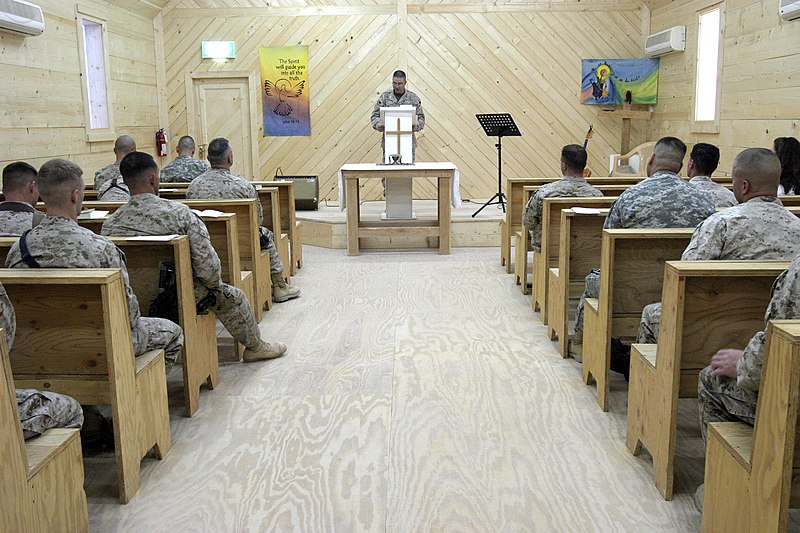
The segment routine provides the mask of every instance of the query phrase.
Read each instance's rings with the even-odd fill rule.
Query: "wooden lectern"
[[[406,105],[394,107],[381,107],[379,124],[384,125],[384,145],[383,164],[403,164],[407,165],[413,163],[413,127],[417,124],[416,110],[415,106]],[[386,211],[382,217],[386,219],[415,219],[412,209],[412,178],[391,178],[385,180]]]

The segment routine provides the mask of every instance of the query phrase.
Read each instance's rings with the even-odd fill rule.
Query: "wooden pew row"
[[[271,293],[271,282],[269,268],[269,256],[267,252],[262,252],[260,248],[257,219],[256,199],[245,199],[243,200],[179,200],[183,203],[194,209],[201,211],[208,209],[237,215],[236,228],[238,237],[239,259],[243,271],[252,273],[252,281],[255,289],[251,292],[245,291],[248,296],[255,295],[250,299],[257,321],[260,321],[263,315],[263,305],[269,310],[272,304]],[[121,206],[124,202],[84,202],[84,209],[95,209],[108,211],[112,213]],[[234,280],[229,281],[223,278],[226,283],[242,288],[249,283],[244,279],[238,282]],[[222,259],[221,250],[216,247],[213,237],[212,243]],[[214,217],[203,217],[208,226],[208,219]],[[225,268],[223,262],[223,274]]]
[[[589,208],[606,208],[611,206],[617,197],[604,197],[568,198],[549,198],[544,200],[543,207],[542,247],[540,253],[534,255],[533,287],[531,301],[534,311],[539,310],[542,323],[548,326],[548,302],[549,298],[547,282],[550,270],[558,267],[560,251],[561,211],[566,208],[570,208],[579,206]],[[555,338],[551,335],[551,339]]]
[[[754,427],[741,423],[710,423],[708,433],[702,530],[707,533],[722,531],[734,533],[741,532],[771,531],[786,532],[788,527],[788,509],[800,507],[800,427],[798,423],[798,397],[800,393],[800,321],[771,321],[768,328],[765,358]]]
[[[582,373],[585,384],[597,383],[598,404],[604,412],[608,410],[610,359],[611,338],[633,339],[637,335],[642,310],[645,305],[658,301],[661,294],[665,261],[680,259],[693,234],[693,228],[653,229],[604,229],[602,235],[599,297],[585,299]]]
[[[51,391],[69,395],[84,405],[111,405],[120,501],[125,504],[137,493],[139,483],[140,461],[152,448],[158,460],[164,457],[171,446],[163,349],[134,357],[123,279],[119,269],[0,269],[0,281],[5,287],[16,313],[17,331],[10,359],[16,387]]]
[[[86,495],[83,489],[84,474],[79,429],[50,429],[40,436],[24,441],[16,400],[14,383],[10,364],[5,332],[0,329],[0,383],[3,387],[0,402],[0,456],[3,466],[3,472],[0,478],[0,492],[3,502],[0,514],[0,532],[44,532],[53,531],[88,532],[88,515]]]
[[[636,456],[643,445],[652,455],[656,488],[667,501],[672,497],[677,428],[678,399],[697,397],[698,375],[718,349],[739,346],[744,347],[755,333],[763,328],[763,317],[770,299],[770,291],[775,278],[788,267],[789,261],[668,261],[663,269],[662,311],[658,345],[634,344],[631,353],[630,380],[628,396],[627,447]]]
[[[527,199],[524,195],[524,186],[531,186],[542,185],[561,179],[561,176],[550,178],[506,178],[506,184],[507,206],[505,220],[501,222],[501,266],[506,266],[506,270],[509,274],[513,272],[513,265],[511,261],[511,244],[516,232],[522,230],[522,212]],[[641,181],[643,177],[597,177],[586,179],[591,185],[598,185],[631,184]]]
[[[548,293],[547,297],[548,333],[551,339],[557,337],[559,341],[559,351],[565,359],[568,355],[568,324],[571,301],[579,299],[584,289],[586,276],[601,263],[602,229],[609,209],[605,208],[595,213],[577,213],[572,209],[562,209],[559,236],[558,269],[548,269]]]
[[[528,279],[528,254],[531,250],[530,234],[523,225],[520,230],[514,236],[515,256],[514,271],[516,283],[521,285],[521,290],[523,294],[529,294],[527,281]],[[604,197],[611,197],[615,199],[620,194],[626,190],[629,185],[602,185],[597,186],[603,193]],[[527,204],[531,197],[540,187],[540,185],[523,187],[524,197],[523,207]],[[543,210],[542,216],[543,220],[543,234],[542,236],[543,242],[545,237],[545,226],[547,219]],[[538,297],[534,297],[534,311],[538,311],[540,308]],[[533,269],[535,269],[537,264],[537,253],[533,252]],[[536,291],[536,287],[532,284],[532,290],[538,295],[543,293]],[[546,314],[541,317],[546,320]]]
[[[260,191],[263,188],[277,188],[279,192],[280,218],[281,232],[287,234],[290,250],[290,275],[296,275],[296,270],[302,268],[302,221],[297,221],[296,217],[294,181],[288,180],[281,180],[279,181],[254,181],[253,184],[259,192],[260,200],[262,197]],[[262,199],[262,206],[266,208],[264,201]]]
[[[184,400],[187,416],[192,417],[199,407],[199,389],[204,382],[212,389],[217,385],[219,376],[216,336],[216,324],[213,311],[206,315],[197,315],[194,300],[194,289],[188,237],[181,236],[168,241],[145,241],[116,238],[110,239],[125,252],[130,284],[139,301],[142,316],[147,316],[150,302],[154,299],[158,291],[159,275],[159,262],[166,261],[175,263],[178,300],[179,323],[184,333],[183,375],[184,389]],[[0,264],[4,264],[11,246],[17,241],[18,237],[0,237]],[[91,227],[99,232],[101,222],[94,222]]]

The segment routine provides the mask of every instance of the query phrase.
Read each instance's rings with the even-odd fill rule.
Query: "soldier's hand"
[[[380,132],[384,132],[385,130],[385,126],[381,125],[378,125],[376,129]]]
[[[712,375],[717,376],[723,376],[735,379],[737,377],[736,364],[743,354],[743,350],[733,349],[721,349],[712,357],[711,361]]]
[[[414,132],[416,132],[420,131],[419,125],[415,125],[412,127],[412,131]]]

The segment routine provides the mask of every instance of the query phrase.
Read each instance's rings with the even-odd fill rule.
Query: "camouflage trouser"
[[[639,327],[636,343],[643,343],[654,344],[658,342],[658,337],[662,306],[660,302],[659,303],[649,304],[644,307]]]
[[[84,419],[83,411],[78,402],[71,397],[55,393],[41,391],[33,389],[16,389],[16,400],[25,440],[39,435],[52,428],[81,428]]]
[[[275,244],[273,232],[269,229],[262,226],[260,227],[261,243],[261,250],[268,250],[270,258],[270,271],[273,273],[279,273],[284,271],[284,266],[280,258]]]
[[[582,343],[583,333],[584,311],[584,303],[587,298],[597,298],[599,295],[600,273],[600,269],[593,269],[585,278],[585,289],[579,301],[576,316],[574,339],[573,339],[576,344]]]
[[[698,388],[699,408],[699,415],[701,426],[702,436],[705,443],[707,434],[707,426],[709,422],[743,422],[754,426],[758,393],[738,387],[735,379],[724,377],[713,376],[711,367],[709,366],[700,371]]]
[[[151,350],[164,349],[165,353],[166,371],[169,372],[180,354],[184,343],[181,327],[167,319],[147,317],[140,317],[132,331],[132,335],[135,355],[141,355]]]
[[[239,289],[223,283],[221,290],[215,290],[216,303],[212,308],[223,325],[231,335],[234,340],[250,348],[258,346],[261,340],[261,336],[257,323],[245,294]]]

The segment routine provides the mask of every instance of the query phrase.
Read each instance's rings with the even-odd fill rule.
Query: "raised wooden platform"
[[[456,247],[484,247],[497,246],[499,242],[499,224],[505,215],[498,206],[489,206],[474,218],[470,217],[485,201],[469,201],[464,201],[460,209],[452,208],[451,246]],[[340,211],[338,205],[333,203],[329,207],[322,203],[317,211],[296,211],[296,219],[303,222],[303,243],[333,249],[346,249],[347,240],[346,211]],[[360,238],[360,249],[381,249],[438,248],[438,237],[412,237],[408,236],[394,237],[378,237]],[[367,201],[362,204],[361,209],[362,220],[378,222],[385,209],[385,201]],[[414,211],[418,219],[432,219],[436,217],[437,204],[435,200],[414,200],[413,205]]]

